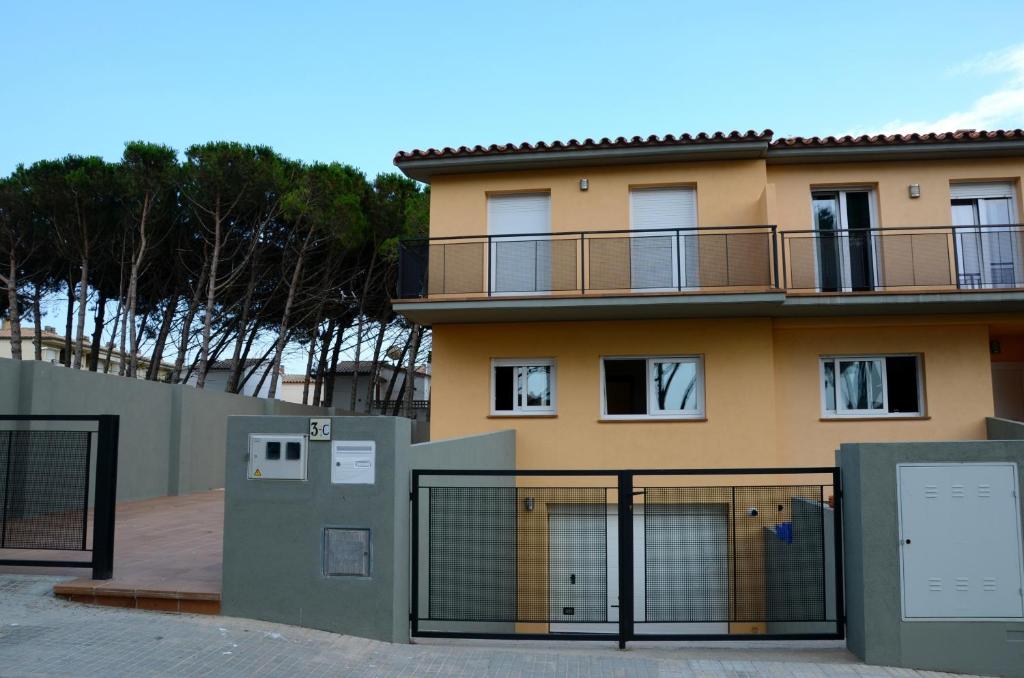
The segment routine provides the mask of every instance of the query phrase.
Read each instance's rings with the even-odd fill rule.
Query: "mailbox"
[[[334,441],[332,445],[331,470],[331,483],[336,484],[375,484],[375,441]]]
[[[249,436],[249,448],[247,478],[257,480],[305,480],[307,465],[307,441],[305,435],[287,435],[253,434]]]

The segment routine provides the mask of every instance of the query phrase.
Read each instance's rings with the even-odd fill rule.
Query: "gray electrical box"
[[[307,440],[305,435],[251,434],[249,438],[249,447],[247,471],[247,478],[255,480],[306,480],[307,460]]]
[[[326,576],[349,576],[366,577],[370,576],[370,530],[366,529],[340,528],[325,528],[324,532],[323,559],[323,571]]]

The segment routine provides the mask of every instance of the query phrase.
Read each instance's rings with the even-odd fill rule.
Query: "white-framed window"
[[[921,356],[913,354],[899,355],[879,355],[829,356],[820,358],[820,372],[823,416],[827,418],[858,417],[894,417],[923,416],[924,408],[923,370]]]
[[[556,413],[556,392],[555,387],[556,367],[554,359],[493,359],[491,365],[491,414],[496,416],[511,415],[549,415]]]
[[[638,419],[655,418],[698,419],[704,417],[704,381],[703,358],[699,356],[649,356],[645,357],[602,357],[601,362],[601,393],[602,419]]]

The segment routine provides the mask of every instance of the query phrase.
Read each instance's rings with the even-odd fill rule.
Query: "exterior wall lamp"
[[[920,184],[915,183],[908,186],[908,193],[910,198],[913,199],[919,198],[921,194]]]
[[[589,180],[586,178],[581,178],[579,181],[579,187],[580,191],[587,191],[589,187]]]

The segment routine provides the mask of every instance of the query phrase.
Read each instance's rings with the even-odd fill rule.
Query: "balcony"
[[[841,293],[986,290],[1024,288],[1021,225],[1013,225],[885,228],[827,231],[788,231],[781,233],[784,288],[791,293]]]
[[[501,236],[457,236],[403,241],[400,247],[398,293],[394,308],[419,323],[751,316],[784,316],[1024,311],[1024,263],[1021,224],[975,227],[951,226],[779,232],[773,225],[683,229],[599,231]]]
[[[737,291],[763,291],[777,287],[776,240],[773,226],[715,228],[576,232],[538,235],[448,237],[403,241],[400,252],[399,298],[467,298],[538,295],[579,296],[666,293],[699,293]]]

